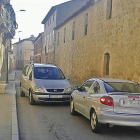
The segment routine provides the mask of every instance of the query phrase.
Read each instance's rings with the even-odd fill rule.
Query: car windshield
[[[59,79],[65,79],[65,77],[61,70],[59,68],[49,67],[35,67],[34,70],[34,78],[37,79],[56,79],[54,80]]]
[[[110,93],[108,92],[121,92],[136,93],[140,93],[140,85],[136,83],[132,83],[120,82],[108,82],[104,83],[104,84],[106,91],[106,92]]]

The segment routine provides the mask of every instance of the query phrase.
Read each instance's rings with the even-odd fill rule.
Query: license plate
[[[50,95],[50,98],[62,98],[62,95]]]
[[[128,100],[122,100],[123,104],[123,105],[128,106],[140,106],[140,101],[130,100],[132,101]]]

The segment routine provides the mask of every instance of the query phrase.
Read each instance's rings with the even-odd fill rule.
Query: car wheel
[[[21,97],[25,97],[25,94],[22,89],[20,85],[20,95]]]
[[[98,119],[95,111],[92,111],[90,119],[91,123],[91,128],[92,132],[97,133],[100,131],[100,122],[99,124]]]
[[[70,114],[72,115],[76,115],[78,113],[75,111],[73,99],[71,99],[70,102]]]
[[[29,97],[29,101],[30,105],[35,105],[35,100],[34,100],[32,92],[30,91]]]

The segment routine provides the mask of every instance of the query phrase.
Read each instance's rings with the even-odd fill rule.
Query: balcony
[[[11,4],[10,3],[6,3],[4,6],[1,2],[0,5],[0,33],[3,33],[5,38],[13,39],[11,38],[13,38],[15,34],[15,30],[17,29],[17,25],[15,17],[15,13],[13,9]]]

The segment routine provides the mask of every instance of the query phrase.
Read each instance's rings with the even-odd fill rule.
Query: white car
[[[101,128],[101,124],[107,124],[113,126],[113,125],[128,126],[140,126],[140,85],[137,83],[131,81],[125,80],[106,78],[92,78],[83,83],[81,87],[76,90],[71,94],[70,105],[70,111],[71,115],[75,115],[77,112],[83,115],[91,121],[91,128],[94,133],[99,132]]]

